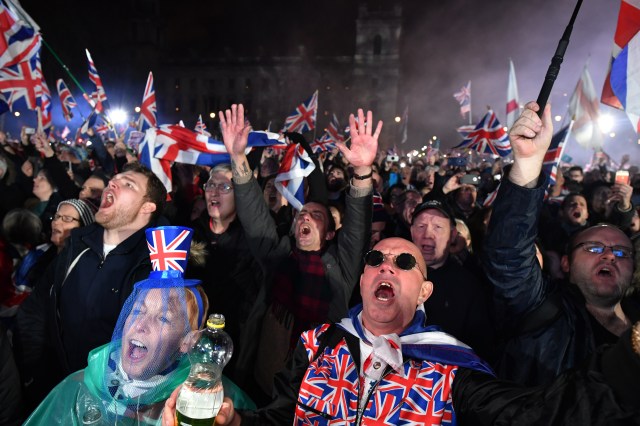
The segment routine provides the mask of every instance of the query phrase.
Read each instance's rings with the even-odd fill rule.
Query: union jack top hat
[[[151,287],[155,288],[172,287],[191,287],[199,284],[201,280],[188,279],[184,279],[184,274],[186,270],[193,230],[187,227],[175,226],[161,226],[163,227],[150,228],[145,231],[152,266],[152,270],[149,275],[148,279],[136,283],[136,287]]]
[[[137,282],[133,288],[137,290],[148,290],[153,288],[194,287],[202,281],[194,279],[183,279],[188,260],[193,232],[191,228],[176,226],[161,226],[163,227],[150,228],[145,231],[152,267],[148,279]],[[195,297],[199,311],[198,326],[202,324],[204,317],[203,301],[198,290],[193,288],[192,292]]]

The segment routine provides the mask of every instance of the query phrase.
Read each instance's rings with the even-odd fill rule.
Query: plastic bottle
[[[178,396],[176,406],[178,425],[183,426],[191,426],[212,425],[223,401],[224,395],[221,379],[222,370],[231,358],[233,351],[233,343],[228,334],[224,331],[225,319],[222,314],[211,314],[208,319],[206,329],[200,332],[198,339],[189,352],[189,357],[191,364],[190,374],[183,384]]]

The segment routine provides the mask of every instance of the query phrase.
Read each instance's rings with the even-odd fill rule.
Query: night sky
[[[458,104],[451,95],[468,81],[472,80],[472,111],[475,124],[490,105],[504,123],[509,57],[514,61],[519,88],[520,102],[536,99],[552,56],[574,8],[575,0],[484,0],[435,0],[401,1],[403,8],[402,80],[399,104],[409,104],[409,141],[406,147],[417,148],[436,134],[447,148],[461,141],[454,129],[467,122],[460,117]],[[302,44],[311,55],[353,55],[358,1],[331,0],[315,1],[251,1],[235,2],[182,0],[178,2],[163,0],[158,5],[161,14],[162,34],[169,48],[164,54],[169,56],[202,49],[211,52],[227,48],[239,54],[251,54],[260,50],[279,55],[293,53]],[[122,84],[122,61],[110,42],[126,18],[129,1],[96,2],[70,0],[43,7],[42,0],[22,0],[22,5],[41,26],[45,38],[81,80],[86,82],[86,61],[83,48],[89,48],[110,98],[141,98],[148,69],[131,71],[132,81]],[[587,61],[596,89],[600,93],[608,64],[620,0],[586,0],[576,21],[568,50],[550,99],[554,114],[564,115],[572,92]],[[601,113],[611,113],[616,120],[616,138],[606,137],[605,150],[618,160],[624,152],[630,153],[636,162],[640,162],[640,145],[625,114],[601,104]],[[62,69],[43,53],[44,72],[50,87],[55,90],[55,79],[64,76]],[[587,162],[591,155],[571,140],[566,152],[578,162]],[[118,88],[129,84],[136,88],[133,93],[121,93]],[[375,0],[368,2],[375,6],[393,4]]]

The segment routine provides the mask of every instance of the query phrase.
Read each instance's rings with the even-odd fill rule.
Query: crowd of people
[[[79,393],[111,423],[174,424],[179,378],[184,378],[184,337],[202,326],[205,312],[222,313],[236,349],[224,372],[227,398],[215,424],[501,424],[640,424],[640,273],[635,267],[640,245],[640,168],[622,161],[629,182],[614,179],[616,170],[603,163],[587,168],[562,164],[552,187],[541,169],[553,130],[549,106],[542,113],[532,101],[510,130],[513,163],[483,157],[471,163],[433,151],[426,157],[389,156],[378,141],[383,124],[361,110],[350,116],[350,139],[333,150],[315,154],[301,134],[286,134],[292,143],[300,143],[316,166],[305,180],[305,202],[298,212],[273,184],[284,150],[261,148],[245,154],[250,128],[241,104],[219,113],[221,137],[232,162],[211,167],[174,163],[172,192],[168,194],[160,179],[140,163],[122,140],[109,141],[89,130],[90,147],[51,143],[44,134],[22,135],[16,142],[0,131],[0,355],[4,361],[0,370],[0,424],[64,422]],[[150,257],[149,230],[170,225],[193,228],[192,253],[200,254],[201,262],[191,262],[182,279],[170,284],[149,284],[158,266]],[[172,309],[167,300],[178,297],[183,307],[155,325],[139,326],[131,306],[143,305],[155,319]],[[148,375],[123,364],[124,357],[133,362],[143,358],[157,367]],[[163,391],[148,397],[148,389],[161,383]],[[91,377],[119,382],[96,385]],[[172,336],[156,347],[156,336]]]

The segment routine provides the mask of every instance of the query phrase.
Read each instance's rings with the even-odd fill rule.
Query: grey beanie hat
[[[66,204],[73,206],[78,212],[80,216],[80,222],[81,226],[86,226],[93,223],[95,219],[94,215],[96,211],[93,205],[91,205],[82,200],[78,199],[68,199],[60,202],[58,206],[58,211],[61,205]]]

